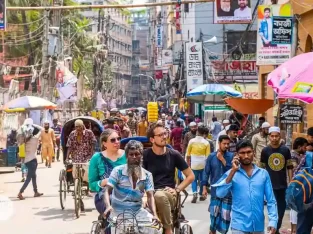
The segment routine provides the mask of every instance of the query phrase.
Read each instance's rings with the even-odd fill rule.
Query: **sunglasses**
[[[161,137],[168,137],[169,133],[167,131],[159,134],[155,134],[154,136]]]
[[[111,138],[110,141],[112,143],[120,142],[121,141],[121,137],[116,137],[118,138]]]

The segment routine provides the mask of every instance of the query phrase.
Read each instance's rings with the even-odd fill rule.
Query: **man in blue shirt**
[[[270,177],[267,171],[258,167],[253,163],[254,151],[251,142],[247,141],[242,141],[237,144],[236,150],[237,154],[234,158],[232,164],[232,169],[225,173],[221,179],[217,183],[212,186],[217,188],[216,195],[221,198],[226,197],[231,191],[232,195],[232,213],[231,226],[233,234],[264,234],[264,195],[267,201],[269,223],[268,224],[268,233],[275,234],[278,220],[277,205],[273,191]]]
[[[221,135],[218,140],[219,144],[219,148],[218,151],[211,153],[207,159],[205,167],[203,174],[203,178],[201,184],[203,187],[203,196],[206,197],[207,193],[208,180],[210,180],[210,184],[216,183],[223,175],[227,171],[231,168],[232,164],[233,157],[233,153],[228,152],[230,142],[230,138],[226,135]],[[218,231],[223,234],[227,233],[230,224],[231,198],[230,194],[222,199],[216,196],[216,188],[211,188],[211,199],[209,209],[211,222],[210,229],[211,233],[214,234]]]

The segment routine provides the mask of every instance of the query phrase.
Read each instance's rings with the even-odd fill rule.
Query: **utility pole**
[[[40,83],[41,89],[40,96],[43,97],[47,96],[48,92],[48,85],[49,73],[48,75],[49,65],[48,51],[49,41],[48,37],[49,33],[49,12],[50,11],[46,10],[44,12],[44,20],[43,35],[42,58],[42,66],[40,76]]]

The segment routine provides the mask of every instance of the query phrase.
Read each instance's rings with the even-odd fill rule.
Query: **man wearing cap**
[[[230,125],[230,121],[228,119],[224,119],[222,123],[223,127],[223,130],[217,135],[217,139],[220,139],[218,138],[222,135],[227,135],[227,130],[228,130]],[[220,143],[216,142],[216,147],[214,148],[218,149],[219,148],[219,144]]]
[[[197,124],[195,122],[191,122],[189,125],[189,129],[190,131],[185,134],[183,142],[183,155],[185,156],[186,151],[190,140],[196,137],[197,129]]]
[[[229,149],[228,151],[232,153],[235,153],[236,151],[236,145],[238,141],[238,133],[239,129],[237,125],[233,124],[231,124],[228,129],[227,132],[228,137],[229,135],[230,140]]]
[[[259,166],[260,164],[261,153],[263,149],[264,148],[268,145],[269,141],[268,137],[270,125],[268,122],[264,122],[261,126],[261,131],[253,136],[251,142],[253,146],[253,148],[255,152],[254,163]]]
[[[44,128],[41,132],[41,136],[42,152],[42,156],[45,161],[46,159],[46,167],[51,168],[52,159],[54,156],[54,149],[56,146],[56,139],[54,131],[51,127],[50,129],[50,124],[48,120],[47,119],[44,123]]]
[[[220,122],[218,122],[217,117],[213,117],[212,119],[211,130],[210,128],[212,135],[214,143],[215,142],[219,139],[217,138],[219,134],[222,130],[222,126]]]
[[[261,161],[260,165],[267,170],[270,176],[273,189],[277,204],[278,215],[277,232],[278,233],[281,226],[285,211],[286,207],[285,193],[287,188],[287,173],[288,171],[288,176],[290,182],[293,176],[293,167],[290,150],[286,146],[281,144],[281,136],[279,127],[269,127],[269,135],[270,145],[266,146],[261,153]]]

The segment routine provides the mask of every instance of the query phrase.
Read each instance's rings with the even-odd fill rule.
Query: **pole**
[[[42,56],[42,67],[40,75],[40,83],[41,89],[40,96],[42,97],[48,93],[48,76],[49,76],[48,72],[49,66],[48,51],[49,41],[48,37],[49,33],[49,12],[50,11],[46,10],[44,12],[44,18],[43,37]]]
[[[292,46],[292,57],[295,57],[297,53],[298,43],[298,16],[296,15],[294,15],[293,20],[293,29]],[[286,142],[286,146],[290,149],[291,149],[292,143],[292,139],[293,125],[291,124],[287,124],[287,131]],[[292,104],[293,102],[293,100],[292,99],[288,99],[287,102],[287,104]]]

